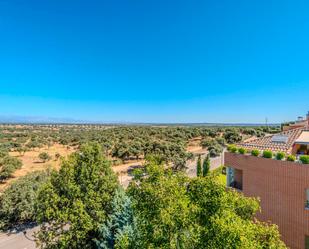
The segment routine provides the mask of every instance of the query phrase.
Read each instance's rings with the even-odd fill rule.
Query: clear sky
[[[96,121],[177,122],[264,122],[266,116],[270,122],[277,122],[293,119],[299,115],[304,115],[309,109],[309,1],[261,0],[257,1],[239,0],[234,1],[156,0],[103,0],[93,1],[43,0],[31,1],[1,0],[0,5],[0,115],[60,117]]]

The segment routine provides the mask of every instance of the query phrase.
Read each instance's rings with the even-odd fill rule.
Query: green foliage
[[[229,145],[227,148],[228,151],[234,153],[238,152],[237,151],[237,147],[236,146],[232,144],[233,145]]]
[[[218,137],[214,140],[216,140],[216,142],[222,146],[225,146],[226,142],[224,138],[222,137]]]
[[[116,192],[112,202],[112,214],[108,218],[106,222],[100,227],[98,240],[96,240],[97,248],[107,249],[110,248],[123,248],[124,246],[128,246],[128,239],[133,236],[133,226],[132,228],[133,220],[133,215],[130,198],[126,194],[122,188],[118,188]]]
[[[202,164],[201,157],[199,154],[197,161],[197,166],[196,170],[197,172],[197,176],[202,176]]]
[[[36,171],[18,179],[9,186],[0,196],[0,229],[10,229],[21,224],[28,222],[35,222],[35,212],[34,208],[38,190],[43,183],[45,183],[50,175],[50,170],[46,171]]]
[[[95,244],[94,240],[99,232],[99,229],[103,223],[107,221],[107,217],[112,213],[112,202],[115,192],[118,187],[117,179],[111,168],[110,163],[103,157],[100,144],[95,143],[93,144],[86,144],[81,147],[80,152],[74,153],[67,160],[62,162],[61,168],[59,172],[52,174],[50,179],[41,189],[38,195],[36,211],[38,223],[42,225],[37,237],[42,248],[93,248]]]
[[[279,160],[283,160],[285,157],[285,153],[283,152],[278,152],[276,155],[276,159]]]
[[[2,158],[0,158],[0,182],[3,181],[8,178],[12,177],[13,174],[16,170],[21,168],[22,166],[22,161],[17,158],[7,155]]]
[[[163,168],[152,165],[147,166],[147,177],[131,183],[128,192],[132,199],[133,205],[133,211],[136,221],[136,231],[133,238],[130,239],[130,248],[175,248],[179,245],[183,248],[194,248],[194,239],[195,235],[194,226],[194,221],[191,215],[195,207],[190,204],[190,200],[186,193],[186,178],[182,175],[175,176],[171,171],[165,173]]]
[[[292,162],[296,161],[296,157],[293,155],[288,155],[286,159],[287,161],[291,161]]]
[[[203,162],[203,168],[202,173],[203,177],[207,176],[210,170],[210,159],[208,155],[207,155]]]
[[[9,155],[8,151],[4,149],[0,149],[0,158],[2,158]]]
[[[300,161],[304,164],[309,164],[309,156],[307,155],[301,155],[299,158]]]
[[[273,156],[273,155],[272,151],[266,150],[264,151],[263,152],[263,157],[266,158],[272,158]]]
[[[246,153],[246,149],[241,147],[242,148],[238,148],[238,152],[241,154],[245,154]]]
[[[234,191],[226,191],[224,186],[218,182],[215,177],[199,177],[191,179],[180,173],[174,173],[170,171],[166,171],[161,167],[150,165],[146,169],[147,177],[136,179],[129,186],[128,193],[132,200],[132,204],[135,221],[134,224],[134,233],[128,238],[129,244],[126,248],[162,248],[166,249],[187,248],[191,249],[196,248],[216,249],[235,248],[242,248],[249,249],[256,248],[260,249],[269,248],[286,248],[280,238],[277,227],[255,221],[253,221],[253,216],[259,209],[259,205],[256,199],[246,197]]]
[[[201,146],[204,148],[208,148],[208,147],[213,145],[215,142],[216,141],[210,138],[206,138],[201,141]]]
[[[238,130],[232,129],[228,131],[224,134],[224,137],[227,143],[230,144],[234,144],[240,142],[242,140],[242,136],[241,136],[240,132],[236,131]]]
[[[38,158],[44,162],[48,161],[52,158],[50,156],[47,152],[43,152],[41,153],[40,153],[38,157],[40,157]]]
[[[256,156],[256,157],[260,155],[260,151],[258,150],[252,150],[251,153],[252,156]]]
[[[215,177],[220,175],[226,173],[226,171],[225,166],[221,166],[217,168],[213,170],[212,170],[209,172],[211,176],[214,176]]]

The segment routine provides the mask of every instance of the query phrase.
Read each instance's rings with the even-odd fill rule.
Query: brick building
[[[227,167],[227,185],[239,191],[242,191],[245,196],[260,197],[262,211],[257,214],[257,218],[263,221],[269,221],[278,225],[283,240],[287,246],[293,249],[309,249],[309,165],[302,164],[299,162],[291,162],[283,160],[268,159],[261,157],[252,156],[248,154],[241,154],[225,152],[225,164]],[[309,154],[309,114],[305,123],[302,119],[303,126],[290,129],[285,128],[280,134],[270,135],[262,138],[258,138],[238,145],[249,150],[257,149],[261,151],[266,150],[271,150],[275,152],[283,151],[287,154],[294,154],[297,156],[300,154]]]

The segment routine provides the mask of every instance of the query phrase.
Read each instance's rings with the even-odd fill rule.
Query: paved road
[[[0,234],[0,249],[36,249],[35,244],[33,236],[32,236],[34,232],[39,228],[36,227],[34,228],[24,230],[27,232],[26,235],[22,232]]]
[[[221,156],[214,158],[210,158],[210,169],[213,170],[223,165],[224,161],[224,153],[222,153]],[[193,160],[191,160],[187,162],[187,168],[186,173],[187,171],[188,176],[193,177],[197,176],[196,175],[196,169],[197,161],[197,157]],[[207,153],[203,154],[202,153],[201,158],[204,159],[206,157]]]

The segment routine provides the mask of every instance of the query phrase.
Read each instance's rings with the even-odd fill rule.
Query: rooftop
[[[240,143],[238,145],[247,149],[251,150],[255,149],[260,150],[269,150],[277,152],[281,151],[289,154],[292,152],[292,148],[294,143],[300,143],[301,141],[306,142],[308,142],[308,143],[305,144],[309,144],[309,135],[308,127],[304,125],[304,127],[292,129],[290,130],[284,131],[280,133],[272,135],[268,135],[264,137]]]

